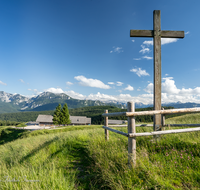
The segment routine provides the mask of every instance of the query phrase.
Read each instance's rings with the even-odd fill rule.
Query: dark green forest
[[[92,124],[103,124],[104,122],[104,117],[103,119],[102,115],[104,112],[104,110],[108,110],[109,113],[114,112],[123,112],[127,111],[126,109],[122,109],[112,106],[88,106],[90,107],[77,108],[73,109],[69,109],[69,114],[72,116],[86,116],[90,118],[91,118]],[[0,114],[0,125],[16,125],[22,122],[35,121],[36,121],[37,118],[39,114],[49,115],[53,115],[55,110],[51,110],[53,111],[36,111],[24,112],[10,113],[6,113]],[[153,116],[149,116],[147,115],[145,116],[137,116],[136,118],[136,122],[153,122]],[[109,117],[109,119],[126,120],[127,120],[127,116],[122,116],[118,117]],[[146,108],[137,108],[136,111],[146,111],[153,110],[153,107],[150,107]],[[178,114],[174,115],[167,115],[166,118],[174,117],[179,115],[181,114]],[[166,109],[173,109],[173,107],[163,107]]]

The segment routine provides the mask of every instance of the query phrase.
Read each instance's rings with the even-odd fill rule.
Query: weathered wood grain
[[[153,34],[153,30],[130,30],[130,37],[153,37],[154,33]]]
[[[128,160],[129,166],[130,168],[136,166],[136,137],[134,138],[128,138]],[[128,134],[131,133],[136,133],[135,121],[135,117],[128,117]],[[127,105],[127,111],[130,112],[134,112],[135,110],[135,104],[132,102],[128,102]]]
[[[184,36],[184,31],[172,31],[164,30],[162,31],[161,32],[161,37],[164,38],[184,38],[185,34]]]
[[[109,140],[109,132],[106,128],[105,130],[105,139],[106,141]],[[104,124],[107,128],[108,126],[108,117],[105,117],[104,120]],[[108,110],[105,110],[104,113],[108,113]]]

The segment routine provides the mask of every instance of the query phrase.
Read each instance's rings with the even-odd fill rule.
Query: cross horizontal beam
[[[162,30],[164,31],[160,31],[160,36],[163,38],[184,38],[184,31],[178,31]],[[154,37],[154,30],[130,30],[130,37]]]

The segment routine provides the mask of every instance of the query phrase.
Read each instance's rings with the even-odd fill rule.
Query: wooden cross
[[[153,37],[154,39],[154,110],[161,110],[161,38],[184,38],[184,31],[171,31],[161,30],[161,23],[160,14],[160,10],[154,10],[153,14],[154,18],[154,30],[130,30],[130,37]],[[160,130],[161,128],[161,115],[155,115],[154,118],[154,131]]]

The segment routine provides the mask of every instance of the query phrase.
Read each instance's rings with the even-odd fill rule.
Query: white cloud
[[[190,32],[189,31],[184,34],[186,35],[190,33]]]
[[[29,95],[29,97],[33,97],[34,95],[38,95],[43,92],[40,92],[36,89],[28,89],[28,90],[33,92],[33,95]]]
[[[133,42],[135,42],[135,40],[130,40]]]
[[[123,83],[118,81],[116,85],[118,86],[122,86],[123,84]]]
[[[170,43],[177,42],[179,40],[176,38],[161,38],[161,45],[162,45]]]
[[[71,86],[69,85],[73,85],[73,83],[68,81],[67,80],[66,85]]]
[[[137,91],[141,91],[141,89],[137,89]]]
[[[127,90],[132,91],[135,89],[131,86],[129,85],[123,90]]]
[[[150,51],[150,49],[149,48],[145,48],[145,46],[141,45],[142,49],[143,50],[138,51],[144,54],[145,53],[149,53]]]
[[[162,45],[170,43],[176,42],[179,40],[176,38],[161,38],[161,45]],[[153,40],[149,40],[151,41],[144,41],[143,44],[148,45],[146,46],[153,45]]]
[[[153,83],[149,83],[145,89],[143,90],[151,94],[152,92],[153,94]]]
[[[112,85],[116,84],[113,82],[108,82],[108,84]]]
[[[110,51],[110,53],[117,52],[115,53],[119,53],[123,52],[123,51],[122,47],[117,47],[113,46],[113,50]]]
[[[133,58],[133,60],[141,60],[141,58]]]
[[[170,74],[165,74],[165,76],[168,76]]]
[[[112,88],[110,86],[105,84],[101,81],[97,79],[87,78],[81,75],[82,76],[75,76],[74,78],[79,81],[81,81],[78,83],[82,86],[96,87],[97,88],[108,89]]]
[[[64,93],[75,99],[82,99],[82,100],[86,98],[86,96],[82,94],[75,92],[71,90],[72,91],[67,91]]]
[[[6,87],[7,84],[1,81],[0,82],[1,85],[5,85]]]
[[[153,57],[145,56],[143,56],[143,58],[149,60],[153,59]]]
[[[173,77],[165,77],[167,78],[163,78],[162,87],[162,103],[166,103],[177,102],[179,101],[183,103],[189,102],[193,102],[200,103],[200,87],[196,87],[192,89],[192,88],[185,89],[185,88],[180,89],[179,90],[175,84],[175,82],[173,79]],[[147,92],[153,95],[153,83],[151,83],[147,85],[147,87],[143,90]]]
[[[46,92],[51,92],[56,94],[56,93],[60,94],[58,93],[64,93],[64,91],[60,88],[51,88],[43,90]]]
[[[146,72],[146,70],[142,70],[141,68],[135,68],[137,69],[132,69],[129,71],[134,72],[140,77],[143,76],[150,76],[149,73]]]
[[[153,45],[153,40],[149,41],[144,41],[143,44],[148,45],[146,46]]]
[[[20,82],[25,83],[23,80],[24,79],[20,79],[19,78]]]

